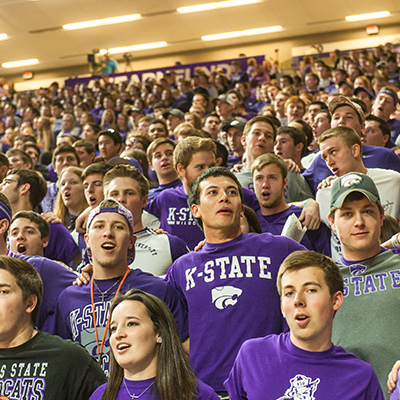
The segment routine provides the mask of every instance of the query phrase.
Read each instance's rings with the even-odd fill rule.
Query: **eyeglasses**
[[[138,139],[132,139],[126,142],[126,147],[131,147],[136,144],[142,144],[140,145],[144,146],[144,143]]]

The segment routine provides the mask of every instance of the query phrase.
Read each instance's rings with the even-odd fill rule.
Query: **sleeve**
[[[188,253],[190,251],[183,240],[174,235],[172,235],[168,234],[168,238],[170,246],[171,256],[172,262],[173,262],[178,258],[183,255]]]
[[[384,396],[379,382],[375,372],[374,371],[371,366],[370,371],[371,369],[371,375],[370,380],[365,398],[365,399],[370,400],[384,400]],[[396,399],[400,399],[400,397],[393,397],[392,399],[392,397],[393,392],[390,396],[390,400]],[[399,392],[397,392],[397,396],[399,395]],[[397,391],[397,386],[396,389]]]
[[[288,177],[289,179],[287,187],[288,188],[286,202],[290,203],[298,201],[303,201],[309,198],[313,198],[315,197],[308,184],[304,177],[299,173],[288,171]]]
[[[44,256],[49,259],[62,261],[67,264],[79,253],[79,249],[74,241],[72,236],[66,227],[60,223],[54,223],[56,224],[49,223],[50,231],[50,237],[48,245],[44,251]]]
[[[167,282],[167,288],[165,302],[168,306],[172,313],[176,322],[180,336],[182,341],[186,340],[189,336],[188,319],[188,310],[185,302],[182,301],[180,297],[171,284]]]
[[[260,208],[259,203],[255,194],[255,193],[250,190],[246,188],[243,188],[243,193],[244,197],[243,200],[243,204],[249,207],[255,211],[256,211]]]
[[[320,182],[315,182],[315,168],[317,156],[312,163],[302,174],[306,181],[310,187],[314,192],[314,194],[317,190],[317,187],[319,183]]]
[[[162,201],[162,193],[154,199],[150,204],[149,202],[145,208],[146,211],[155,216],[159,219],[161,219]]]
[[[44,289],[42,302],[37,323],[38,328],[48,332],[48,327],[47,322],[55,312],[57,301],[59,296],[64,289],[71,285],[76,278],[76,274],[70,271],[58,263],[48,259],[39,257],[32,257],[32,261],[35,265],[33,266],[36,268],[42,279]]]
[[[203,382],[199,379],[198,380],[198,393],[196,397],[196,400],[220,400],[220,398],[219,397],[211,387]]]
[[[243,387],[242,378],[242,368],[241,363],[242,347],[237,356],[233,366],[231,370],[227,379],[225,380],[224,385],[229,394],[231,400],[246,400],[247,398],[246,394]]]
[[[56,307],[55,313],[51,320],[52,321],[51,328],[49,333],[57,335],[64,339],[73,339],[71,330],[68,323],[68,319],[66,315],[66,311],[63,309],[63,305],[68,304],[68,301],[63,300],[65,296],[63,292],[59,297]]]
[[[87,400],[98,387],[104,384],[107,380],[100,366],[93,357],[90,356],[84,348],[79,345],[79,347],[75,349],[74,361],[75,367],[73,368],[75,376],[74,381],[73,379],[74,384],[70,384],[74,392],[70,398],[76,400]],[[74,346],[78,346],[77,344],[71,344]]]
[[[104,384],[97,388],[90,397],[89,400],[101,400],[101,398],[105,390],[106,386],[106,384]]]

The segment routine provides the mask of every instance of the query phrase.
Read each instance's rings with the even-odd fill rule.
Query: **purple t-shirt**
[[[328,256],[331,256],[330,231],[324,224],[320,224],[320,227],[316,230],[307,230],[300,243],[310,250],[319,252]],[[292,205],[287,210],[271,215],[266,216],[262,215],[261,210],[257,210],[257,215],[261,225],[263,232],[268,232],[275,235],[280,235],[288,217],[294,213],[298,218],[303,210],[296,206]]]
[[[69,264],[72,259],[79,253],[79,249],[67,228],[63,224],[59,223],[49,223],[50,232],[50,236],[48,246],[44,250],[44,256],[47,258],[64,262],[65,264]]]
[[[400,172],[400,158],[391,150],[387,148],[365,145],[363,145],[363,149],[362,160],[366,168],[379,168],[393,170]],[[327,166],[325,161],[321,158],[321,154],[318,154],[311,165],[302,173],[311,188],[316,192],[318,184],[324,179],[332,174]]]
[[[148,197],[148,201],[149,203],[157,197],[162,191],[166,189],[179,187],[182,186],[182,181],[179,179],[177,179],[167,184],[160,184],[158,187],[151,190],[150,191]]]
[[[89,353],[97,359],[98,355],[93,319],[91,300],[91,284],[83,286],[70,286],[61,293],[57,306],[55,319],[56,325],[53,333],[58,335],[65,339],[70,339],[80,343],[87,349]],[[121,288],[120,293],[124,293],[133,288],[139,289],[154,295],[166,303],[174,316],[182,341],[188,338],[187,316],[187,309],[172,286],[162,279],[136,269],[129,272]],[[95,280],[96,284],[93,289],[96,314],[96,323],[100,344],[103,337],[111,303],[115,295],[120,278],[102,280]],[[104,344],[102,368],[108,376],[109,358],[110,347],[107,333],[107,338]],[[104,294],[109,288],[116,284],[104,297],[103,303],[98,287]]]
[[[225,390],[223,384],[228,375],[241,344],[249,338],[258,337],[271,333],[281,333],[284,323],[280,308],[280,301],[276,288],[277,271],[284,258],[294,251],[306,249],[302,246],[289,238],[267,234],[243,233],[231,241],[218,244],[206,243],[202,249],[182,256],[174,262],[167,274],[167,280],[172,283],[187,304],[189,315],[190,361],[197,376],[217,391]]]
[[[294,346],[290,339],[290,332],[277,335],[271,335],[246,341],[241,348],[228,379],[224,382],[231,400],[249,399],[254,400],[270,400],[281,399],[310,400],[314,399],[323,400],[339,399],[344,400],[379,400],[384,399],[382,391],[375,373],[369,364],[346,352],[342,347],[333,345],[330,349],[322,352],[310,352]]]
[[[139,381],[135,381],[125,380],[126,385],[131,395],[136,394],[134,395],[139,396],[143,391],[143,400],[159,400],[155,393],[151,391],[152,387],[150,387],[146,392],[146,390],[152,383],[156,379],[152,378],[147,380]],[[209,386],[198,380],[198,393],[195,400],[219,400],[219,398],[213,390]],[[132,396],[129,395],[123,382],[121,385],[116,397],[115,396],[115,400],[132,400]],[[106,388],[107,384],[103,384],[93,393],[89,400],[100,400]]]
[[[146,210],[157,217],[160,221],[160,227],[166,231],[180,238],[186,243],[190,250],[193,250],[198,243],[204,239],[204,234],[200,228],[198,227],[187,203],[188,197],[184,191],[183,185],[178,187],[164,190],[149,204],[147,205]]]
[[[391,132],[391,137],[395,142],[400,133],[400,119],[390,119],[386,122],[388,122]]]
[[[34,257],[8,252],[9,256],[22,259],[30,263],[38,272],[43,282],[43,296],[36,324],[39,329],[52,334],[53,327],[52,326],[57,300],[62,291],[67,287],[71,286],[77,275],[67,269],[58,263],[43,257],[35,256]]]

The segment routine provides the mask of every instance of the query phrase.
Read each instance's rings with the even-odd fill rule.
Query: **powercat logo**
[[[242,293],[241,289],[230,286],[222,286],[214,288],[211,292],[213,305],[214,304],[218,309],[223,310],[229,306],[233,306],[237,303],[238,299]]]

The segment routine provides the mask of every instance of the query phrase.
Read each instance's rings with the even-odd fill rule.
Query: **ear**
[[[183,164],[178,163],[176,167],[177,172],[181,178],[184,178],[186,174],[186,170],[185,169],[182,165]]]
[[[286,187],[288,183],[288,178],[286,177],[283,181],[283,182],[284,185],[282,186]]]
[[[282,301],[280,304],[282,314],[285,319],[286,319],[286,316],[283,310]]]
[[[241,139],[241,143],[243,147],[246,147],[246,138],[248,138],[244,135],[242,135]]]
[[[328,215],[328,220],[333,231],[336,232],[336,228],[335,224],[334,219],[333,219],[329,216]]]
[[[302,151],[304,147],[304,144],[300,142],[301,143],[298,143],[295,147],[296,152],[301,154]]]
[[[146,194],[142,200],[142,208],[144,209],[146,206],[148,202],[148,193],[147,196]]]
[[[149,162],[149,166],[151,169],[151,170],[155,171],[154,170],[153,166],[151,162]]]
[[[354,157],[355,158],[356,158],[360,155],[361,149],[360,145],[356,144],[355,143],[352,147],[352,153]]]
[[[242,203],[241,208],[241,213],[240,214],[241,218],[244,218],[245,214],[244,216],[244,206]]]
[[[90,244],[89,239],[87,234],[84,234],[84,238],[88,249],[90,249]]]
[[[47,237],[48,238],[43,238],[42,241],[43,249],[47,247],[49,243],[49,238]]]
[[[129,249],[132,249],[134,246],[137,239],[137,236],[135,235],[131,235],[129,247]]]
[[[343,292],[339,291],[332,296],[333,302],[333,311],[337,311],[341,306],[343,303]]]
[[[191,211],[194,217],[197,218],[201,218],[201,214],[199,205],[195,204],[194,203],[191,207]]]
[[[37,305],[37,302],[38,300],[36,295],[32,295],[28,297],[28,298],[25,302],[25,311],[27,314],[31,314],[35,309]]]
[[[1,236],[8,230],[10,225],[8,220],[7,219],[4,219],[0,220],[0,236]]]
[[[21,185],[19,189],[20,190],[20,194],[23,195],[27,194],[29,191],[31,187],[32,186],[28,183]]]

